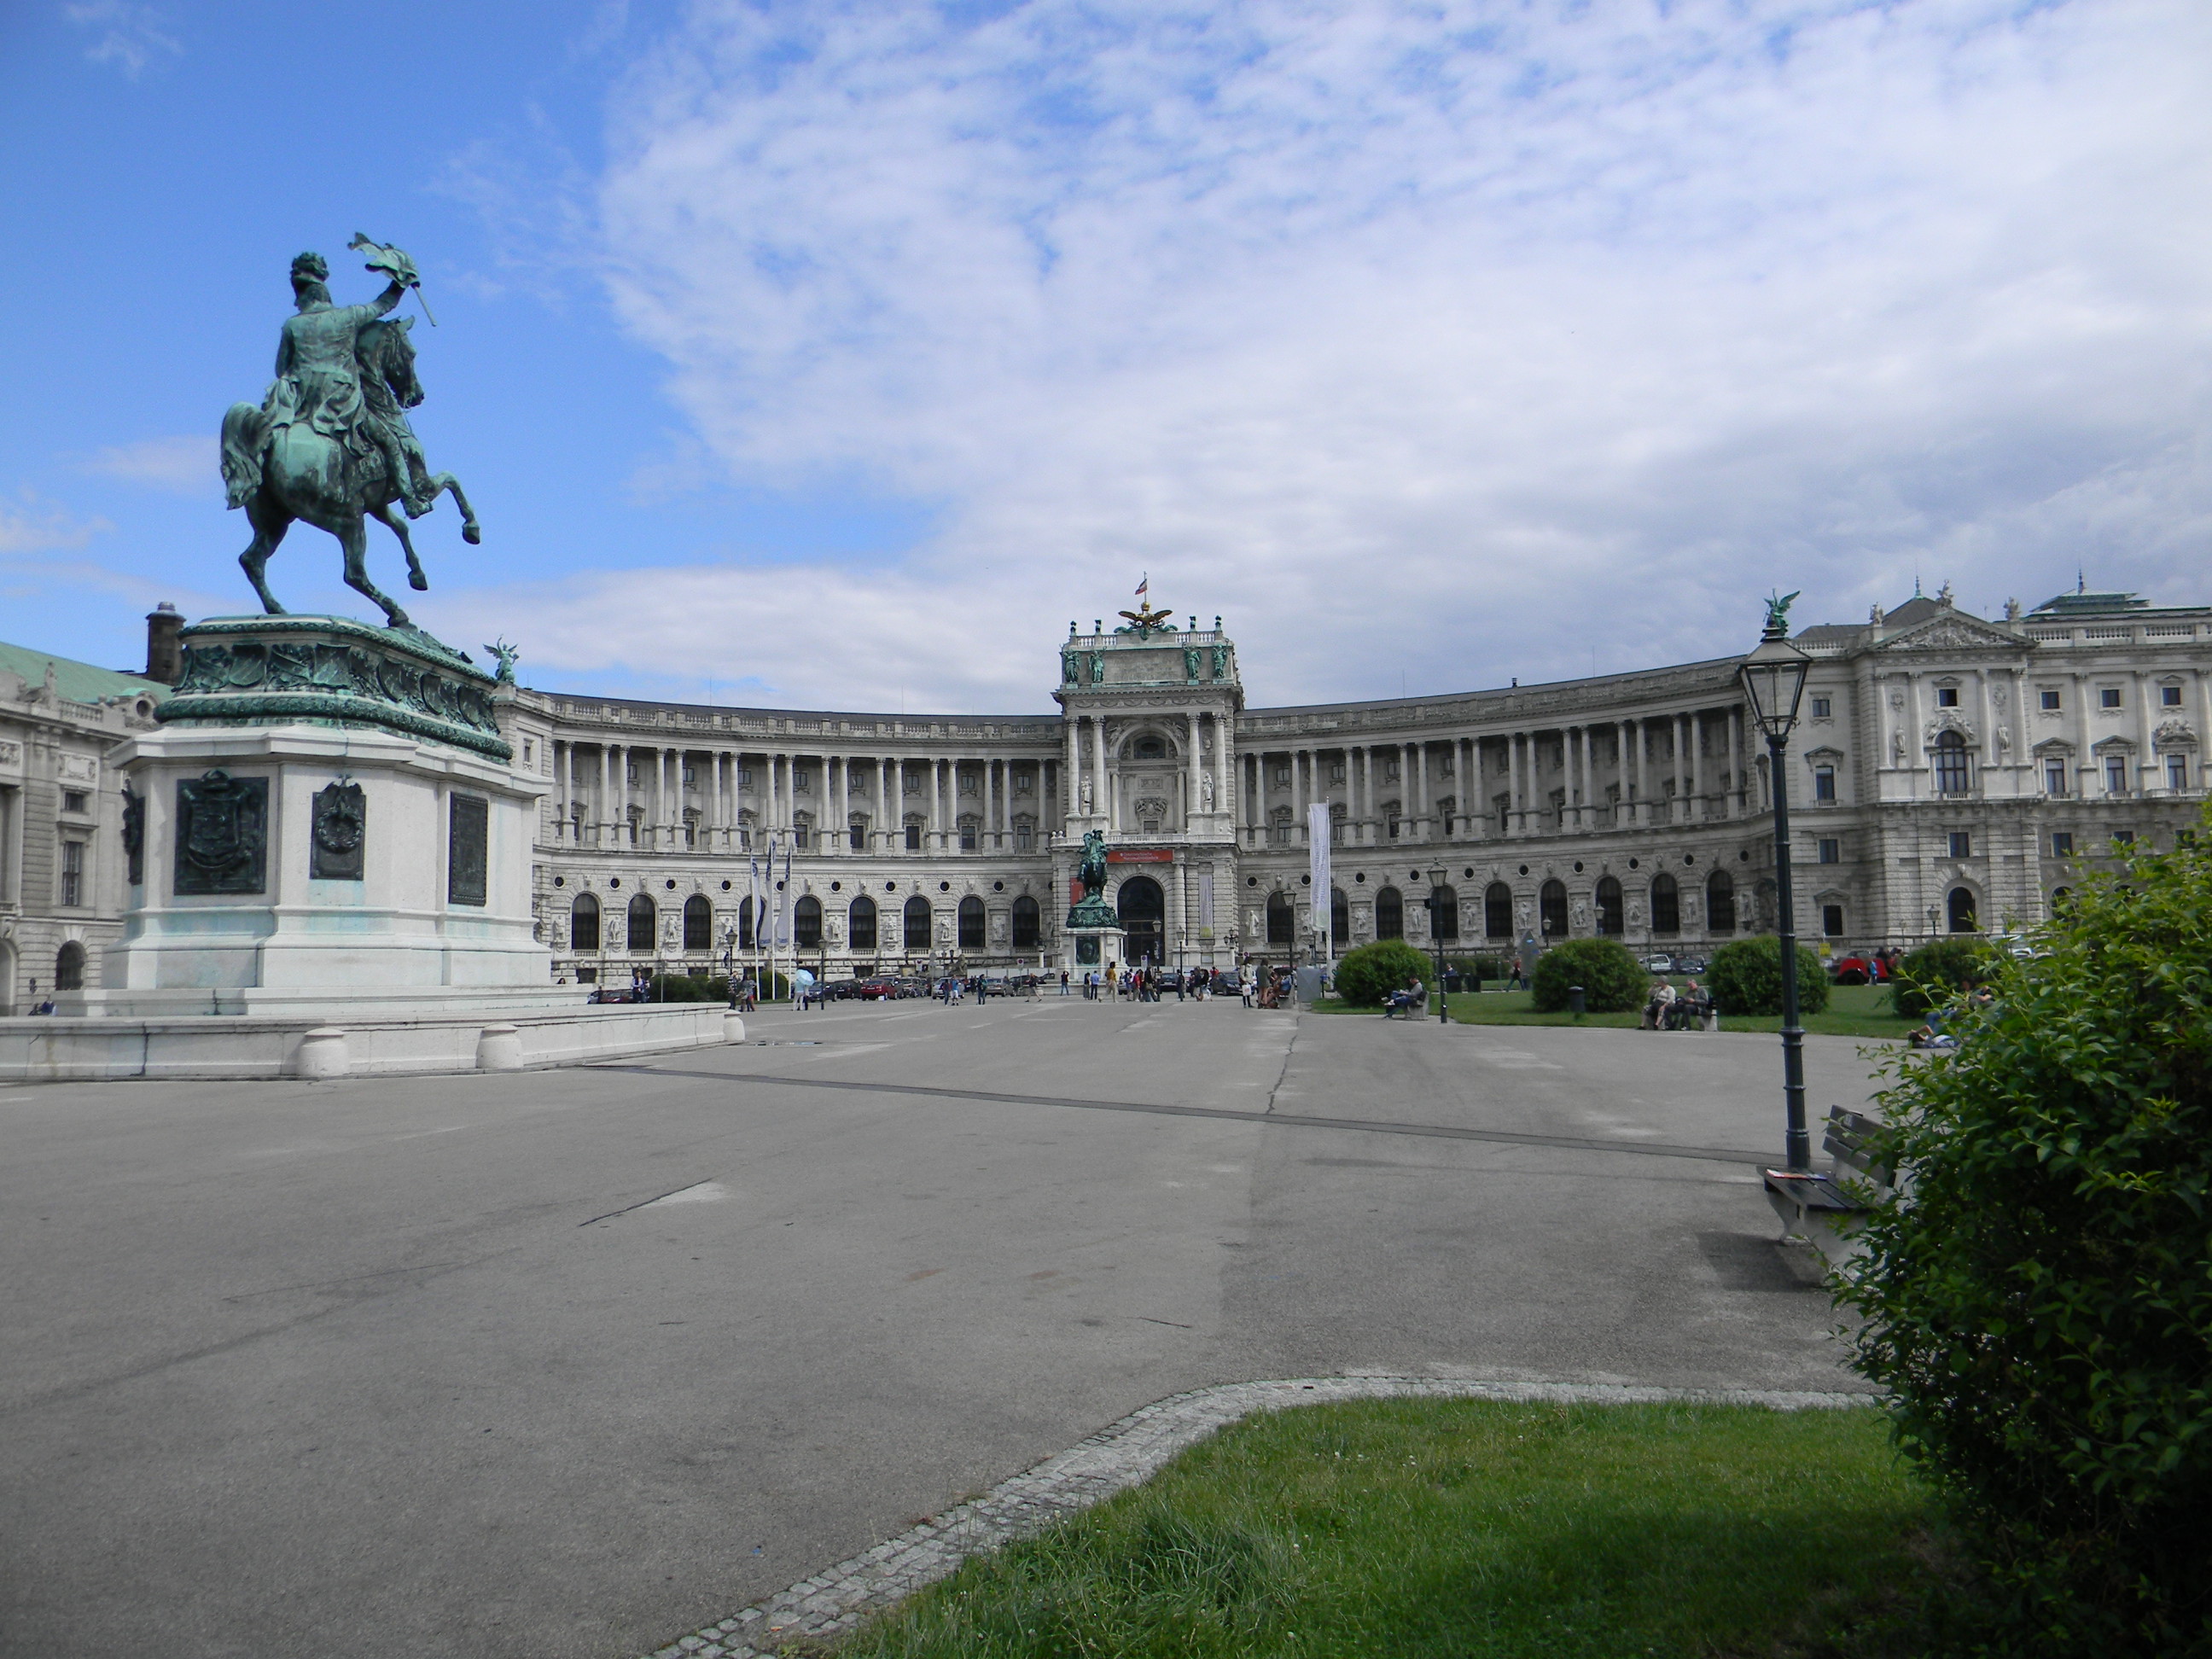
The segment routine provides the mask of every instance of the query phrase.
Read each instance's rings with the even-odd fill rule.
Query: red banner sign
[[[1109,850],[1107,854],[1109,863],[1170,863],[1174,860],[1171,849],[1145,849],[1124,848]]]

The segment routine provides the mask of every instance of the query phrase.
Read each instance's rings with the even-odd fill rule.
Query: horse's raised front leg
[[[398,628],[410,625],[408,617],[398,605],[373,584],[366,571],[366,539],[365,520],[356,514],[338,532],[344,555],[344,580],[349,586],[376,602],[386,613],[389,625]]]
[[[247,516],[255,532],[252,542],[239,560],[267,615],[288,614],[270,592],[264,577],[267,561],[283,540],[290,524],[289,518],[268,513],[263,497],[258,495],[247,503]]]
[[[463,536],[465,542],[473,545],[481,543],[480,526],[456,477],[452,473],[438,473],[430,478],[426,494],[434,498],[441,490],[450,492],[463,516]]]
[[[373,504],[368,510],[392,530],[402,545],[407,562],[410,586],[416,591],[427,591],[429,584],[419,562],[404,519],[394,513],[391,501]]]

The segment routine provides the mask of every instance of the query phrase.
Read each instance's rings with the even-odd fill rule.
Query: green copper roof
[[[150,696],[158,701],[169,696],[169,688],[133,674],[94,666],[50,653],[0,641],[0,672],[13,672],[33,688],[43,684],[49,662],[54,667],[57,693],[63,700],[92,704],[106,698],[130,696]]]

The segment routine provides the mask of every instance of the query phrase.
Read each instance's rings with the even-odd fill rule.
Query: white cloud
[[[221,484],[219,440],[210,434],[159,437],[101,449],[82,462],[83,471],[179,494],[198,495],[219,492]]]
[[[129,78],[136,80],[156,58],[182,56],[182,44],[167,31],[164,17],[157,8],[125,0],[70,0],[61,8],[65,20],[79,27],[94,31],[97,36],[85,55],[93,62],[114,64]]]
[[[84,547],[97,535],[113,530],[112,523],[102,518],[79,519],[59,506],[47,502],[31,490],[24,489],[13,503],[0,500],[0,556],[14,556]]]
[[[512,596],[562,659],[713,674],[736,653],[785,702],[880,707],[892,681],[934,666],[945,698],[1037,704],[1066,617],[1108,612],[1146,567],[1164,603],[1227,614],[1261,701],[1458,687],[1712,655],[1747,643],[1771,583],[1807,589],[1806,618],[1855,617],[1922,569],[1977,602],[2043,599],[2085,558],[2095,580],[2195,599],[2212,501],[2203,457],[2212,14],[2189,1],[1607,4],[1031,3],[963,22],[936,6],[706,3],[623,83],[598,204],[612,296],[629,327],[668,358],[672,392],[722,465],[756,486],[851,475],[946,505],[929,547],[888,578],[839,568],[627,572],[578,590]]]

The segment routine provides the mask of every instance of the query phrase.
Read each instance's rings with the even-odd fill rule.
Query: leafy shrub
[[[678,975],[659,975],[653,977],[647,993],[647,1000],[673,1003],[690,1003],[726,1000],[727,981]]]
[[[1918,1018],[1949,1000],[1956,993],[1990,979],[1998,963],[1998,956],[1985,942],[1973,938],[1956,937],[1933,940],[1905,955],[1894,969],[1892,1003],[1899,1015]]]
[[[1710,961],[1706,983],[1719,1014],[1737,1016],[1778,1015],[1783,1012],[1780,946],[1778,936],[1765,935],[1730,942],[1714,953]],[[1800,944],[1796,950],[1798,994],[1801,1012],[1818,1012],[1826,1006],[1831,991],[1826,971],[1816,953]]]
[[[1985,1603],[1973,1611],[1990,1651],[2032,1655],[2212,1652],[2212,846],[2185,845],[2081,879],[2067,911],[2038,935],[2048,956],[1989,963],[1990,1006],[1960,1018],[1959,1051],[1893,1061],[1877,1150],[1905,1184],[1862,1226],[1866,1252],[1846,1274],[1842,1296],[1865,1320],[1856,1340],[1856,1368],[1887,1392],[1899,1445],[1950,1500],[1984,1575]]]
[[[1482,981],[1502,981],[1509,976],[1510,965],[1506,958],[1494,954],[1480,953],[1473,956],[1452,959],[1465,981],[1471,985]]]
[[[1337,994],[1353,1006],[1378,1006],[1386,996],[1403,988],[1409,979],[1419,978],[1426,985],[1432,975],[1431,959],[1401,939],[1377,940],[1349,951],[1336,963],[1334,980]]]
[[[1642,965],[1625,945],[1612,939],[1571,939],[1549,948],[1539,957],[1531,976],[1534,1009],[1542,1012],[1563,1011],[1570,1007],[1569,988],[1578,984],[1584,988],[1586,1009],[1596,1012],[1623,1012],[1641,1006],[1650,982]]]

